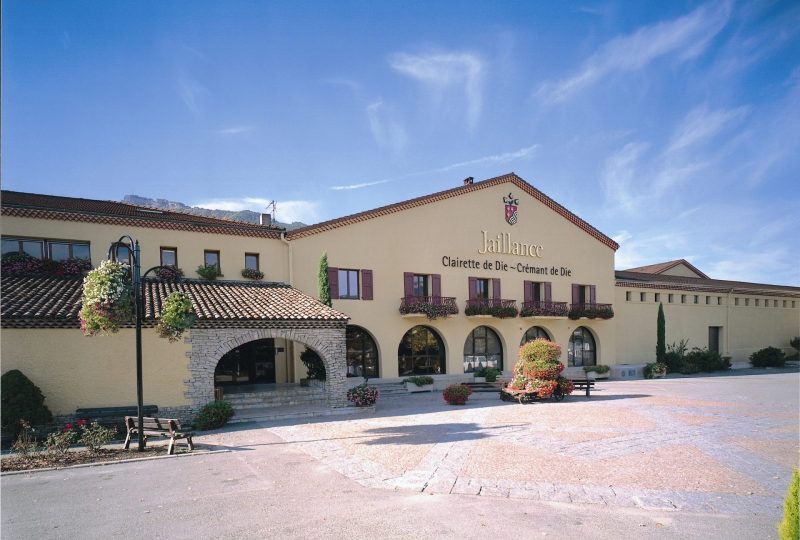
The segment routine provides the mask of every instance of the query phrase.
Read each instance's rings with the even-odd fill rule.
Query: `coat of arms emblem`
[[[510,192],[508,197],[502,197],[505,204],[505,219],[510,225],[514,225],[518,219],[518,206],[519,202],[517,198],[516,200]]]

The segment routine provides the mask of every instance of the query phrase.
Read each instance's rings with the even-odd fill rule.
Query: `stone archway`
[[[186,387],[185,395],[192,403],[192,407],[196,410],[214,399],[214,374],[217,364],[224,354],[237,347],[254,340],[270,338],[282,338],[304,344],[317,352],[325,365],[327,375],[326,386],[327,402],[330,407],[347,407],[346,392],[346,365],[345,324],[332,327],[238,329],[234,328],[220,329],[192,329],[188,340],[191,344],[191,351],[187,353],[189,360],[190,379],[185,381]]]

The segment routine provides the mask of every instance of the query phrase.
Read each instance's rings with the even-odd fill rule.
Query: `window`
[[[787,307],[787,302],[788,301],[784,300],[782,302],[782,307],[785,308]]]
[[[428,275],[414,274],[412,278],[412,295],[415,297],[429,297],[428,280]]]
[[[739,306],[740,301],[739,297],[735,297],[734,300],[734,304],[735,306]]]
[[[705,299],[705,303],[708,305],[710,305],[711,301],[711,297],[710,296],[706,296]]]
[[[259,259],[259,254],[253,253],[245,253],[245,269],[260,270]]]
[[[379,376],[378,369],[378,350],[374,340],[371,336],[364,328],[353,325],[348,325],[346,329],[346,345],[347,377],[365,377],[374,378]]]
[[[717,305],[722,305],[722,297],[717,297]]]
[[[160,264],[163,266],[177,266],[177,248],[173,247],[160,247]]]
[[[445,348],[442,340],[434,330],[425,326],[415,326],[404,335],[398,347],[398,375],[405,376],[419,374],[444,374],[446,370]]]
[[[722,327],[711,326],[709,329],[709,343],[708,347],[709,351],[716,352],[720,352],[720,338]]]
[[[525,333],[520,343],[520,346],[530,341],[541,338],[548,340],[552,340],[549,334],[543,327],[535,326],[528,329]]]
[[[215,266],[219,272],[221,271],[220,258],[220,251],[206,250],[204,252],[204,266]]]
[[[654,294],[655,302],[661,302],[661,293],[656,293]]]
[[[695,304],[699,304],[699,295],[694,295],[693,302]]]
[[[344,269],[338,269],[338,298],[343,299],[359,299],[359,287],[358,270]]]
[[[486,300],[490,297],[489,292],[489,286],[490,280],[485,278],[477,278],[476,281],[475,299],[482,299]]]
[[[24,253],[38,259],[48,258],[55,261],[61,261],[72,258],[83,259],[90,260],[90,247],[89,242],[16,238],[2,238],[2,254],[13,253]]]
[[[626,291],[626,301],[631,301],[631,297],[632,295],[630,291]]]
[[[791,307],[794,308],[795,308],[795,301],[791,301]]]
[[[681,295],[681,302],[682,304],[686,303],[686,295]]]
[[[749,306],[750,304],[750,300],[749,298],[745,298],[745,306]]]
[[[674,295],[671,293],[669,294],[668,295],[668,303],[673,303],[673,299]]]
[[[760,306],[760,300],[761,299],[757,298],[755,300],[755,306],[758,307]]]
[[[485,326],[479,326],[473,330],[467,338],[464,345],[464,373],[470,373],[482,367],[491,367],[502,371],[502,360],[503,352],[501,342],[496,332]]]
[[[647,300],[646,296],[646,292],[641,292],[640,295],[640,302],[646,302]]]
[[[121,243],[114,243],[114,249],[115,256],[117,261],[129,264],[132,264],[132,253],[130,249],[127,244]]]
[[[569,341],[568,356],[568,366],[581,366],[596,365],[596,346],[595,341],[590,331],[584,327],[578,327],[573,331]]]

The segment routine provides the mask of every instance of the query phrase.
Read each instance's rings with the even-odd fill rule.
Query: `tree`
[[[325,251],[320,258],[318,274],[318,293],[320,302],[330,307],[332,306],[330,287],[328,276],[328,263],[327,254]]]
[[[663,306],[660,302],[657,318],[657,335],[656,358],[656,363],[665,363],[666,352],[665,335],[665,319]]]
[[[16,435],[20,430],[20,420],[25,420],[33,426],[50,423],[53,419],[51,412],[44,403],[45,398],[40,389],[19,370],[13,369],[0,376],[2,400],[2,431]]]

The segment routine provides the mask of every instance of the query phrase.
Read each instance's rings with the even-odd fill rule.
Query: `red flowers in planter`
[[[447,387],[443,392],[443,397],[446,402],[451,405],[464,405],[472,393],[472,388],[468,386],[459,384],[454,384]]]

